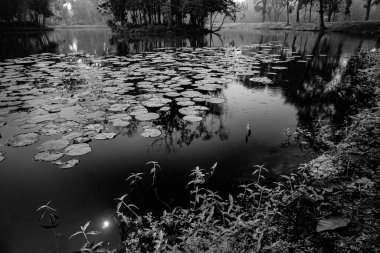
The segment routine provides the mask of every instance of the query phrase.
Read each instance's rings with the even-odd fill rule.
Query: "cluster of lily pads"
[[[270,59],[280,59],[276,56],[268,56],[266,52],[243,54],[239,50],[222,48],[184,48],[166,49],[126,56],[103,57],[97,58],[91,55],[83,54],[56,55],[47,53],[0,62],[0,131],[17,128],[21,133],[10,138],[6,144],[16,148],[36,144],[42,136],[49,136],[50,139],[37,145],[34,160],[51,162],[62,168],[70,168],[78,164],[79,160],[75,159],[64,161],[60,160],[63,156],[74,157],[89,153],[91,149],[89,143],[93,140],[109,140],[115,138],[121,129],[138,128],[142,137],[159,137],[164,129],[159,123],[166,115],[174,113],[184,121],[190,123],[202,121],[213,106],[222,106],[225,101],[221,91],[239,75],[256,75],[261,63]],[[5,152],[0,150],[0,162],[6,158]],[[255,77],[263,79],[263,83],[268,82],[268,77]]]

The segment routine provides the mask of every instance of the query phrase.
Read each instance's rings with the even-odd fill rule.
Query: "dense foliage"
[[[105,14],[113,14],[113,25],[119,25],[130,24],[133,26],[141,26],[164,25],[170,27],[174,25],[182,25],[187,24],[193,27],[203,28],[209,19],[212,25],[217,15],[221,15],[224,18],[229,17],[234,20],[238,11],[240,10],[241,6],[233,0],[142,0],[138,1],[130,0],[108,0],[99,5],[99,10]]]
[[[53,16],[53,13],[51,8],[52,0],[0,0],[0,21],[9,24],[16,22],[31,22],[35,24],[44,24],[47,18]]]

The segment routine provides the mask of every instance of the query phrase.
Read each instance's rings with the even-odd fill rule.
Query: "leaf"
[[[341,217],[330,217],[332,218],[323,219],[319,221],[317,225],[316,232],[322,232],[328,230],[333,230],[339,228],[344,227],[348,225],[350,221],[350,219]]]
[[[102,246],[103,242],[102,241],[95,244],[92,246],[92,250],[95,250]]]
[[[51,203],[51,201],[47,201],[49,202],[45,205],[40,206],[36,211],[37,212],[44,208],[48,208],[50,203]]]
[[[90,235],[97,235],[102,233],[98,231],[97,231],[90,231],[85,234]]]
[[[70,239],[75,236],[83,233],[81,232],[83,231],[79,231],[75,233],[70,236],[69,239]]]
[[[82,228],[83,231],[85,231],[89,225],[90,223],[90,221],[88,221]]]

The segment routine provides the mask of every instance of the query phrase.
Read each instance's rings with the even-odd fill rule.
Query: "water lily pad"
[[[157,137],[161,135],[161,131],[157,129],[151,128],[147,128],[143,130],[145,131],[140,135],[143,137],[148,138],[152,138]]]
[[[121,112],[127,110],[130,106],[130,104],[115,104],[111,105],[109,109],[108,110],[108,111],[115,112]]]
[[[171,100],[170,99],[154,97],[142,102],[143,107],[144,106],[150,108],[159,108],[165,106],[166,104],[171,102]]]
[[[73,168],[75,166],[79,163],[79,160],[77,159],[73,159],[71,160],[70,160],[63,162],[59,160],[54,162],[54,164],[58,165],[58,167],[62,169],[66,169]]]
[[[1,162],[6,159],[6,152],[4,151],[0,151],[0,162]]]
[[[49,162],[57,160],[61,158],[64,154],[59,152],[55,152],[45,151],[46,152],[41,152],[37,154],[34,156],[34,160],[38,161],[42,161]]]
[[[81,144],[74,144],[67,147],[64,151],[65,155],[72,156],[78,156],[86,154],[90,152],[91,152],[91,148],[88,144],[84,143],[79,143]]]
[[[81,132],[73,132],[71,133],[70,133],[66,135],[62,136],[62,139],[69,140],[71,140],[78,137],[81,137],[83,133]]]
[[[90,124],[85,126],[84,125],[84,129],[85,129],[98,132],[102,131],[104,128],[104,126],[100,124]]]
[[[335,229],[347,226],[350,221],[350,219],[341,217],[331,217],[329,218],[320,220],[317,225],[316,232],[321,232],[329,230],[335,230]]]
[[[33,132],[29,133],[26,133],[17,135],[11,138],[8,142],[10,146],[17,147],[21,147],[31,145],[39,141],[38,134]]]
[[[195,115],[186,115],[188,116],[185,116],[184,115],[183,120],[191,122],[198,122],[203,120],[203,118]]]
[[[115,133],[100,133],[96,135],[95,134],[94,139],[101,140],[107,140],[115,138],[117,134]]]
[[[207,100],[208,103],[215,104],[220,104],[225,102],[225,100],[220,98],[211,98]]]
[[[159,114],[155,113],[144,113],[146,114],[141,114],[136,116],[135,118],[140,121],[147,121],[154,120],[159,118]]]
[[[122,120],[123,119],[113,119],[115,120],[111,120],[110,123],[113,125],[111,126],[118,127],[126,127],[130,125],[130,122]]]
[[[45,151],[58,150],[62,149],[68,146],[69,145],[69,141],[64,139],[61,139],[57,140],[50,140],[45,142],[41,144],[37,147],[37,150],[41,151]]]
[[[249,79],[251,80],[249,81],[253,82],[265,84],[272,84],[273,82],[272,80],[267,77],[254,77]]]
[[[30,118],[27,122],[29,124],[36,124],[48,121],[52,121],[59,118],[59,114],[47,114],[43,115],[37,115]]]
[[[210,110],[206,107],[202,106],[189,106],[187,107],[186,107],[179,109],[179,113],[183,114],[184,115],[198,115],[205,111]]]
[[[193,101],[180,101],[182,102],[177,102],[177,105],[180,106],[191,106],[195,104]]]

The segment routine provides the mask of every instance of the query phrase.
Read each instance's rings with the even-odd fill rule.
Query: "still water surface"
[[[188,128],[186,133],[178,126],[174,126],[170,138],[142,138],[139,130],[120,133],[114,140],[90,142],[92,152],[80,158],[80,163],[72,169],[64,170],[50,163],[36,162],[32,158],[36,153],[36,145],[20,148],[0,147],[7,155],[7,159],[0,163],[0,218],[0,252],[59,252],[72,252],[82,245],[80,237],[68,240],[68,236],[78,230],[86,221],[91,220],[91,229],[103,231],[98,240],[110,241],[110,249],[118,247],[118,230],[113,218],[116,206],[114,198],[119,197],[128,191],[128,185],[125,180],[131,172],[149,172],[148,161],[158,161],[162,168],[158,181],[160,197],[173,204],[185,204],[187,197],[185,187],[191,169],[197,166],[207,169],[218,162],[215,176],[211,179],[210,187],[224,193],[232,190],[249,175],[253,164],[264,164],[270,171],[267,178],[275,178],[311,158],[311,150],[302,151],[296,146],[285,148],[281,145],[285,139],[283,132],[287,127],[293,132],[297,126],[308,128],[312,121],[322,118],[338,123],[344,113],[330,97],[324,87],[313,82],[317,76],[328,82],[339,74],[348,57],[357,50],[374,48],[380,41],[372,37],[356,37],[339,34],[327,34],[320,39],[316,33],[304,32],[229,30],[221,31],[220,36],[188,38],[180,37],[131,38],[127,40],[113,39],[108,29],[63,29],[47,33],[7,34],[1,36],[0,59],[11,59],[46,52],[61,54],[82,52],[98,56],[127,55],[167,47],[227,47],[234,51],[243,46],[274,41],[291,50],[302,59],[308,58],[306,65],[293,62],[286,63],[287,70],[283,71],[275,85],[259,85],[251,82],[243,75],[226,85],[220,94],[226,102],[217,113],[209,113],[197,128]],[[61,218],[56,241],[52,232],[41,228],[35,209],[50,200]],[[133,194],[131,201],[144,209],[159,210],[163,207],[146,184],[140,191]],[[22,131],[7,125],[0,129],[2,136],[0,143],[5,144],[9,138]],[[254,51],[246,46],[241,53],[249,55]],[[247,138],[247,124],[251,126],[252,134]],[[103,227],[105,221],[111,226]],[[44,137],[39,143],[49,139]],[[168,121],[168,130],[172,121]]]

